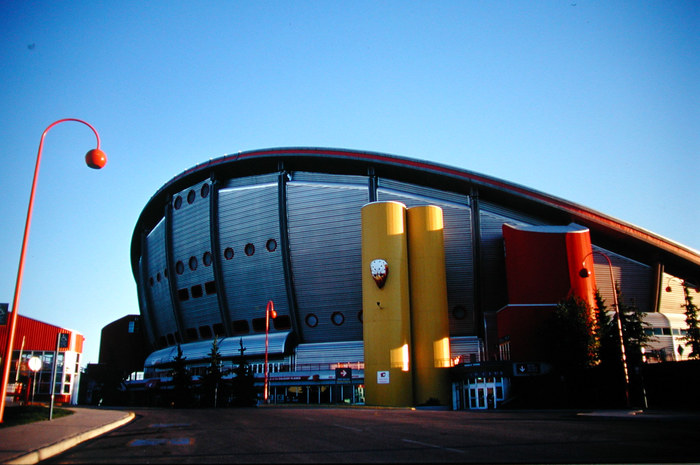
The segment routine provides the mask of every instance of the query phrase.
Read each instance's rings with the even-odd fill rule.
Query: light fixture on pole
[[[620,311],[618,303],[616,285],[614,277],[612,264],[610,258],[604,253],[597,251],[592,251],[585,256],[582,263],[582,268],[578,274],[583,278],[587,278],[591,276],[591,272],[585,265],[586,259],[593,254],[598,254],[604,257],[608,263],[614,304],[616,315],[618,334],[620,346],[623,369],[625,381],[625,398],[627,407],[630,407],[630,381],[627,362],[626,352],[624,342],[624,337]]]
[[[269,336],[269,328],[270,318],[275,319],[277,315],[276,311],[274,309],[274,304],[272,300],[267,302],[266,311],[266,322],[265,345],[265,354],[264,377],[264,403],[267,404],[268,402],[269,379],[268,358]]]
[[[697,292],[700,292],[700,287],[685,280],[674,276],[669,276],[665,290],[666,292],[671,293],[673,290],[671,286],[671,281],[674,280],[678,281],[682,288],[687,288],[693,289]]]
[[[69,121],[79,122],[89,127],[95,135],[97,141],[96,148],[87,152],[85,159],[87,166],[94,169],[100,169],[106,165],[107,158],[100,148],[100,140],[99,135],[93,126],[86,122],[79,119],[65,118],[54,122],[47,127],[42,134],[40,141],[36,162],[26,220],[14,296],[8,329],[5,354],[3,358],[3,371],[0,389],[0,424],[3,420],[6,400],[7,386],[9,377],[18,312],[26,250],[31,223],[36,188],[45,137],[49,130],[61,123]]]

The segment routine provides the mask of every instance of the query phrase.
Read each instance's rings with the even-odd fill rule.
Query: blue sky
[[[86,169],[82,156],[94,146],[94,134],[80,123],[64,123],[53,128],[46,138],[20,304],[20,314],[80,331],[87,337],[83,362],[97,362],[101,327],[127,314],[139,312],[129,261],[130,239],[138,216],[153,193],[175,175],[210,158],[245,150],[287,146],[318,146],[368,150],[432,161],[496,177],[581,204],[699,250],[698,173],[700,146],[700,3],[693,1],[331,1],[4,1],[0,3],[0,178],[0,303],[12,301],[30,186],[41,132],[54,120],[79,117],[97,127],[110,162],[101,172]]]

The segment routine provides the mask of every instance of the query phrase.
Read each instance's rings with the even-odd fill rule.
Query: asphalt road
[[[700,462],[700,447],[695,444],[700,430],[700,414],[672,414],[647,412],[640,415],[579,415],[573,411],[489,411],[485,412],[354,408],[268,408],[171,410],[165,409],[137,409],[134,421],[110,433],[80,445],[43,463],[347,463],[394,462],[434,463],[439,462],[480,463],[639,463]]]

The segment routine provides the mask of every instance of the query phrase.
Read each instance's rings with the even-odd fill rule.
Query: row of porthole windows
[[[199,193],[201,198],[205,198],[209,196],[210,190],[210,186],[208,183],[204,183],[200,189]],[[196,200],[197,194],[196,189],[191,189],[187,194],[186,199],[188,204],[192,204]],[[176,210],[179,210],[183,205],[183,198],[181,195],[177,195],[173,201],[173,205]]]
[[[319,323],[319,319],[317,315],[313,313],[308,313],[305,318],[305,323],[308,327],[315,328]],[[452,314],[455,319],[461,320],[466,317],[466,308],[460,305],[454,307]],[[345,317],[343,313],[335,311],[331,315],[331,321],[334,325],[339,326],[345,322]],[[363,312],[361,311],[357,313],[357,319],[363,324]]]
[[[219,338],[225,336],[223,324],[219,323],[212,326],[199,326],[199,332],[194,328],[187,328],[187,340],[210,339],[215,335]],[[276,330],[291,330],[291,321],[289,315],[280,315],[276,318],[271,320],[272,327]],[[232,324],[232,334],[237,335],[250,334],[251,326],[247,320],[234,320]],[[258,333],[265,332],[266,319],[262,317],[252,319],[252,331]],[[167,344],[166,337],[161,337],[161,346],[173,345],[177,342],[181,342],[178,332],[167,335]],[[332,323],[338,327],[345,323],[345,314],[337,311],[332,313],[330,318]],[[305,316],[305,324],[311,328],[317,327],[319,323],[318,315],[310,313]],[[462,306],[456,306],[453,310],[453,316],[457,319],[464,319],[466,315],[466,309]],[[203,297],[201,285],[196,285],[191,288],[192,298]],[[213,280],[205,284],[205,290],[208,295],[216,293],[216,287]],[[189,300],[188,288],[178,290],[178,297],[182,300]],[[358,311],[357,316],[358,320],[363,324],[363,311]]]
[[[268,252],[276,252],[278,245],[275,239],[271,238],[266,241],[265,248]],[[246,256],[251,256],[255,254],[256,249],[254,243],[247,243],[244,247],[244,252]],[[233,247],[228,247],[224,249],[223,255],[226,260],[230,260],[234,258],[235,253]]]
[[[149,285],[154,286],[156,282],[161,282],[162,279],[168,277],[167,267],[162,274],[158,272],[155,277],[149,277]],[[213,256],[211,252],[207,251],[203,255],[201,260],[203,265],[207,267],[211,266],[213,262]],[[195,271],[199,266],[199,259],[195,256],[191,256],[188,261],[188,266],[190,270]],[[277,241],[274,239],[268,239],[266,243],[265,247],[268,252],[274,252],[277,248]],[[253,243],[249,243],[244,246],[244,252],[247,256],[251,256],[255,254],[255,247]],[[180,259],[175,265],[176,271],[179,276],[185,273],[185,263]],[[223,253],[225,259],[230,260],[234,258],[234,249],[228,246]]]
[[[319,319],[317,315],[313,313],[308,313],[304,320],[306,325],[311,328],[315,328],[319,323]],[[342,325],[345,321],[345,315],[341,312],[336,311],[332,313],[330,319],[333,324],[337,326]],[[358,320],[362,323],[362,310],[357,315]]]

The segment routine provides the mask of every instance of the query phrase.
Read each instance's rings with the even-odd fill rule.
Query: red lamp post
[[[269,335],[269,328],[270,318],[275,319],[277,315],[276,311],[274,309],[274,305],[272,300],[267,302],[266,311],[266,322],[265,345],[265,355],[264,378],[264,403],[267,404],[268,402],[269,381],[268,380],[268,357]]]
[[[585,262],[588,257],[594,254],[598,254],[604,257],[608,263],[614,304],[616,315],[618,334],[620,346],[623,369],[625,381],[625,392],[626,406],[630,408],[630,381],[625,348],[623,331],[617,296],[617,291],[613,273],[613,268],[610,258],[604,253],[597,251],[592,251],[583,258],[582,268],[579,273],[580,277],[587,278],[591,276],[590,270],[585,267]]]
[[[33,210],[35,193],[45,137],[49,130],[61,123],[68,121],[78,122],[87,126],[94,132],[97,142],[96,148],[87,152],[85,159],[87,166],[94,169],[100,169],[105,166],[107,160],[105,154],[100,149],[100,140],[99,135],[93,126],[86,122],[79,119],[65,118],[54,122],[47,127],[42,134],[40,141],[32,184],[24,232],[14,296],[8,330],[5,354],[3,358],[3,371],[0,389],[0,423],[3,422],[7,391],[17,319],[19,302],[26,252]]]

